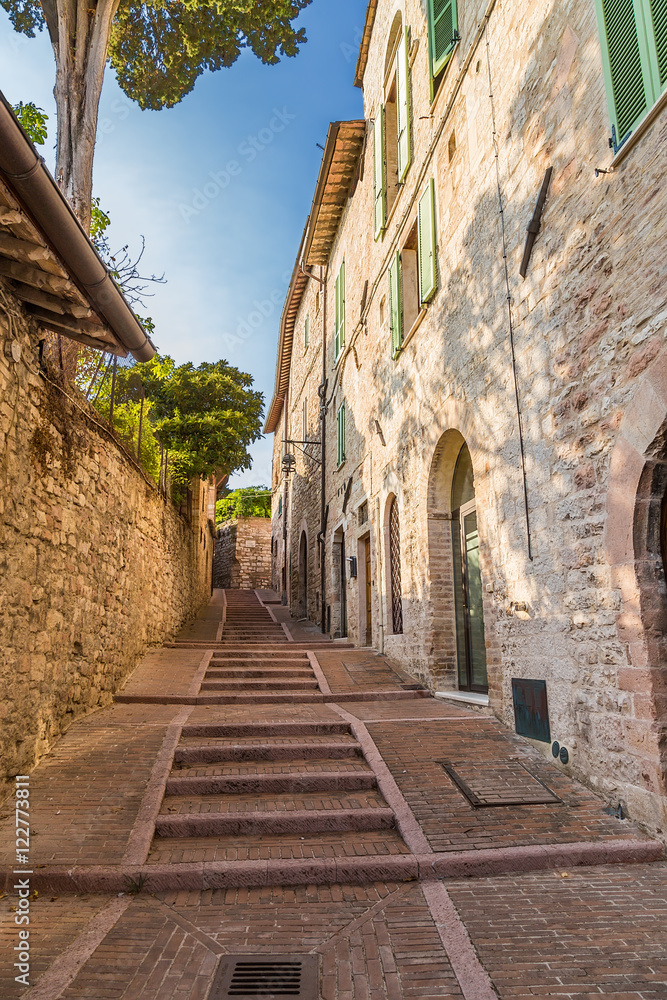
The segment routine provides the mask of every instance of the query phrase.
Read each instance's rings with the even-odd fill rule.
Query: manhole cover
[[[438,762],[473,806],[477,808],[517,805],[549,804],[560,803],[563,801],[520,762],[515,760],[501,763],[486,762],[482,763],[456,762],[444,760]]]
[[[308,955],[232,955],[222,957],[208,1000],[227,1000],[231,998],[246,1000],[261,997],[266,999],[290,997],[299,1000],[318,1000],[318,956]]]

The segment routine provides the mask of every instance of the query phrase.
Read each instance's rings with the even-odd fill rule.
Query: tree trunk
[[[86,232],[90,225],[94,156],[99,106],[112,22],[120,0],[44,0],[43,7],[54,51],[56,64],[56,81],[54,91],[57,109],[56,180]]]

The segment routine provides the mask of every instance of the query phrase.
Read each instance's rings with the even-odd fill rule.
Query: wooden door
[[[370,536],[367,536],[364,541],[365,555],[365,582],[366,604],[366,634],[365,641],[368,646],[372,645],[372,587],[371,564],[371,551]]]

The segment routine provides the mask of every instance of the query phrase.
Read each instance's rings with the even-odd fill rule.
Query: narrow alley
[[[332,1000],[462,997],[466,1000],[614,995],[617,1000],[663,1000],[667,995],[667,869],[661,844],[603,810],[602,801],[489,716],[437,700],[376,652],[325,640],[306,624],[291,621],[270,591],[216,591],[206,610],[173,642],[146,655],[111,707],[77,721],[31,775],[32,843],[31,908],[32,989],[14,983],[13,816],[3,815],[3,996],[47,1000],[115,1000],[284,996]]]

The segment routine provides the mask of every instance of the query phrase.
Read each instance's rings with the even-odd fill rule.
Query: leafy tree
[[[258,517],[271,518],[271,489],[262,486],[235,489],[216,502],[216,523],[220,523],[240,517]]]
[[[32,102],[24,103],[20,102],[12,108],[14,112],[32,142],[37,145],[44,145],[48,133],[46,123],[49,117],[41,108],[39,108]]]
[[[278,63],[281,55],[293,57],[306,39],[304,29],[296,29],[292,23],[312,0],[133,0],[89,0],[85,3],[75,3],[70,0],[0,0],[16,31],[33,38],[36,30],[48,29],[56,61],[55,95],[58,123],[56,178],[85,229],[89,226],[92,195],[92,172],[99,103],[106,63],[110,61],[122,90],[143,108],[160,109],[173,106],[192,90],[198,76],[205,70],[215,71],[233,64],[244,48],[249,48],[266,64]]]
[[[138,377],[151,404],[150,417],[153,429],[170,454],[173,478],[185,484],[193,477],[227,474],[250,467],[249,446],[261,436],[263,397],[261,393],[252,389],[252,377],[227,364],[224,360],[195,367],[190,363],[177,366],[170,356],[157,356],[150,361],[116,371],[116,390],[120,399],[130,395],[130,381]],[[107,374],[105,388],[100,394],[100,399],[106,399],[110,391],[110,376]]]

